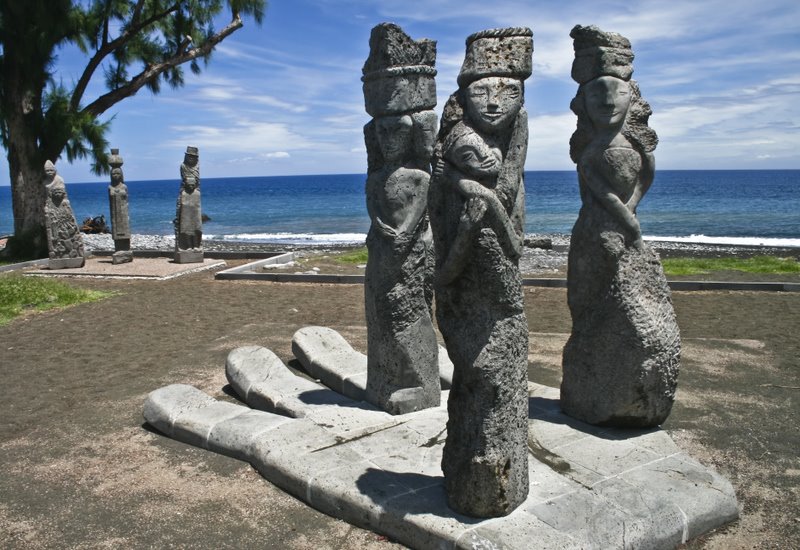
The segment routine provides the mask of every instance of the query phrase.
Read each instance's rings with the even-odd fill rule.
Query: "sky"
[[[380,22],[398,23],[413,39],[426,38],[437,40],[437,115],[455,88],[468,34],[484,29],[511,26],[529,26],[534,32],[533,76],[526,81],[525,103],[529,113],[530,136],[526,170],[573,170],[567,145],[577,119],[568,106],[578,87],[569,77],[573,54],[570,31],[574,25],[595,25],[629,38],[635,54],[634,77],[654,112],[649,121],[660,137],[655,159],[659,169],[799,169],[800,160],[800,3],[796,0],[638,0],[572,0],[550,1],[512,0],[270,0],[262,26],[251,20],[218,46],[207,68],[198,77],[186,70],[186,85],[175,91],[165,88],[157,97],[144,89],[110,109],[102,119],[113,118],[108,142],[123,155],[126,180],[176,179],[186,146],[199,146],[202,177],[223,177],[353,173],[367,172],[362,127],[371,119],[365,111],[360,79],[371,28]],[[77,79],[86,59],[74,49],[59,51],[56,78],[69,85]],[[90,173],[88,161],[60,162],[56,166],[67,182],[105,181]],[[87,100],[102,93],[102,71],[87,93]],[[0,185],[8,185],[8,169],[4,154],[0,164]],[[216,26],[221,29],[230,15],[225,14]]]

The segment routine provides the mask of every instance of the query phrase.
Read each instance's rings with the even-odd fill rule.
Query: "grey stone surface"
[[[48,265],[49,269],[77,268],[84,266],[85,260],[83,240],[67,195],[64,180],[58,175],[53,163],[49,160],[44,163],[44,177],[43,182],[46,188],[47,195],[44,207],[49,259]]]
[[[292,337],[292,352],[308,374],[320,380],[327,386],[354,400],[365,400],[368,364],[367,356],[357,351],[336,331],[327,327],[308,326],[298,330]],[[438,365],[441,388],[448,389],[452,383],[453,365],[443,347],[438,346]]]
[[[484,30],[467,38],[467,53],[459,77],[459,88],[446,103],[434,156],[434,171],[430,186],[429,209],[436,250],[436,317],[455,371],[448,406],[449,417],[443,465],[450,506],[464,514],[480,517],[507,515],[525,499],[528,489],[527,440],[528,401],[526,396],[528,337],[518,261],[523,249],[524,203],[523,173],[528,139],[527,114],[523,107],[524,79],[531,75],[532,31],[522,28]]]
[[[399,26],[389,23],[382,23],[373,28],[370,37],[370,54],[363,67],[363,89],[366,111],[373,117],[402,114],[433,109],[436,104],[435,68],[436,42],[426,39],[415,41],[405,34]]]
[[[657,253],[643,241],[635,209],[653,181],[656,134],[647,125],[650,107],[641,97],[635,81],[630,80],[632,55],[628,41],[615,33],[605,33],[594,27],[576,27],[572,31],[576,54],[572,75],[581,85],[570,107],[578,116],[578,126],[570,141],[571,157],[577,165],[582,203],[581,211],[572,232],[568,264],[568,300],[573,322],[571,335],[563,353],[562,407],[569,415],[593,424],[636,427],[657,426],[666,419],[674,402],[680,358],[680,338],[669,289]]]
[[[534,459],[529,462],[529,496],[521,506],[505,517],[482,520],[460,514],[450,509],[440,465],[448,414],[442,406],[397,416],[352,401],[321,386],[315,386],[316,402],[297,402],[294,418],[216,400],[188,385],[171,385],[152,392],[143,404],[146,422],[173,438],[249,462],[271,482],[323,512],[386,535],[408,547],[424,549],[455,548],[673,548],[702,533],[736,519],[737,509],[733,488],[722,477],[680,453],[663,430],[626,430],[591,426],[562,414],[558,401],[558,389],[529,384],[527,395],[531,401],[530,434]],[[236,383],[251,397],[256,387],[299,388],[309,381],[291,383],[292,374],[269,350],[252,346],[233,351],[227,364],[238,363],[249,380]],[[595,468],[595,479],[589,482],[579,471]],[[552,433],[555,425],[563,432],[561,437],[548,439],[544,434]],[[624,458],[624,471],[614,464]]]
[[[118,149],[112,149],[108,161],[111,168],[111,182],[108,189],[111,224],[111,234],[114,241],[115,252],[112,257],[113,264],[119,264],[133,261],[133,255],[131,251],[131,236],[128,199],[128,189],[124,181],[124,175],[122,170],[123,160]]]
[[[429,40],[413,41],[396,25],[384,23],[373,28],[370,40],[370,54],[364,66],[364,91],[367,110],[376,117],[363,128],[369,161],[365,200],[372,223],[366,240],[369,256],[365,274],[365,303],[368,337],[368,360],[366,400],[393,414],[401,414],[438,405],[440,397],[439,370],[437,362],[437,342],[432,320],[433,245],[426,212],[431,156],[436,138],[436,115],[430,108],[435,105],[435,42]],[[417,84],[422,81],[429,82],[422,94]]]
[[[181,186],[176,206],[176,216],[173,222],[175,227],[176,234],[175,245],[175,263],[191,263],[203,261],[202,236],[202,215],[199,168],[199,156],[197,147],[188,146],[182,163],[180,167]]]

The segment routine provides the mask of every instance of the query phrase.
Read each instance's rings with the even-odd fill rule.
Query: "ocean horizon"
[[[637,212],[646,239],[701,243],[800,247],[800,170],[660,170]],[[204,178],[201,184],[203,212],[211,218],[204,225],[204,239],[241,242],[287,244],[342,244],[363,242],[370,223],[366,210],[364,192],[365,174]],[[526,171],[525,176],[526,200],[526,234],[570,234],[580,207],[576,172],[572,171]],[[178,177],[167,180],[128,181],[132,233],[171,236],[176,200],[180,183]],[[67,192],[79,225],[85,218],[103,215],[110,221],[106,182],[68,183]],[[0,236],[14,233],[9,186],[0,188]]]

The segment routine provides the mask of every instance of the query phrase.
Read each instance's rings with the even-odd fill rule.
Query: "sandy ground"
[[[365,350],[362,286],[231,281],[215,281],[210,271],[164,281],[74,279],[73,285],[116,292],[110,299],[63,310],[27,315],[0,329],[0,366],[4,378],[0,430],[0,546],[7,548],[117,548],[144,547],[385,549],[399,547],[382,537],[317,512],[264,480],[247,464],[167,439],[142,424],[141,406],[148,392],[169,383],[190,383],[220,399],[234,401],[224,377],[224,358],[235,346],[257,344],[269,347],[287,362],[292,359],[290,345],[293,332],[306,325],[326,325],[340,331],[358,349]],[[689,545],[694,548],[800,548],[800,441],[798,396],[800,392],[800,293],[728,292],[675,292],[674,301],[683,337],[683,362],[676,405],[664,427],[684,450],[705,464],[715,467],[734,484],[741,507],[740,521]],[[560,382],[560,353],[571,326],[564,289],[526,288],[525,295],[531,338],[529,369],[531,380],[555,386]]]

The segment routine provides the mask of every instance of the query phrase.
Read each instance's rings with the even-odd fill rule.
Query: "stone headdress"
[[[119,149],[115,148],[112,148],[108,157],[108,164],[113,168],[120,168],[123,164],[123,158],[119,154]]]
[[[373,27],[370,38],[370,54],[366,61],[362,70],[363,88],[366,112],[374,117],[394,115],[431,109],[436,105],[435,67],[436,42],[428,39],[412,40],[399,26],[389,23],[383,23]]]
[[[463,88],[481,78],[495,76],[516,78],[523,81],[532,75],[533,32],[528,28],[519,27],[515,28],[501,28],[484,30],[470,35],[466,41],[466,55],[458,79],[459,86]]]

